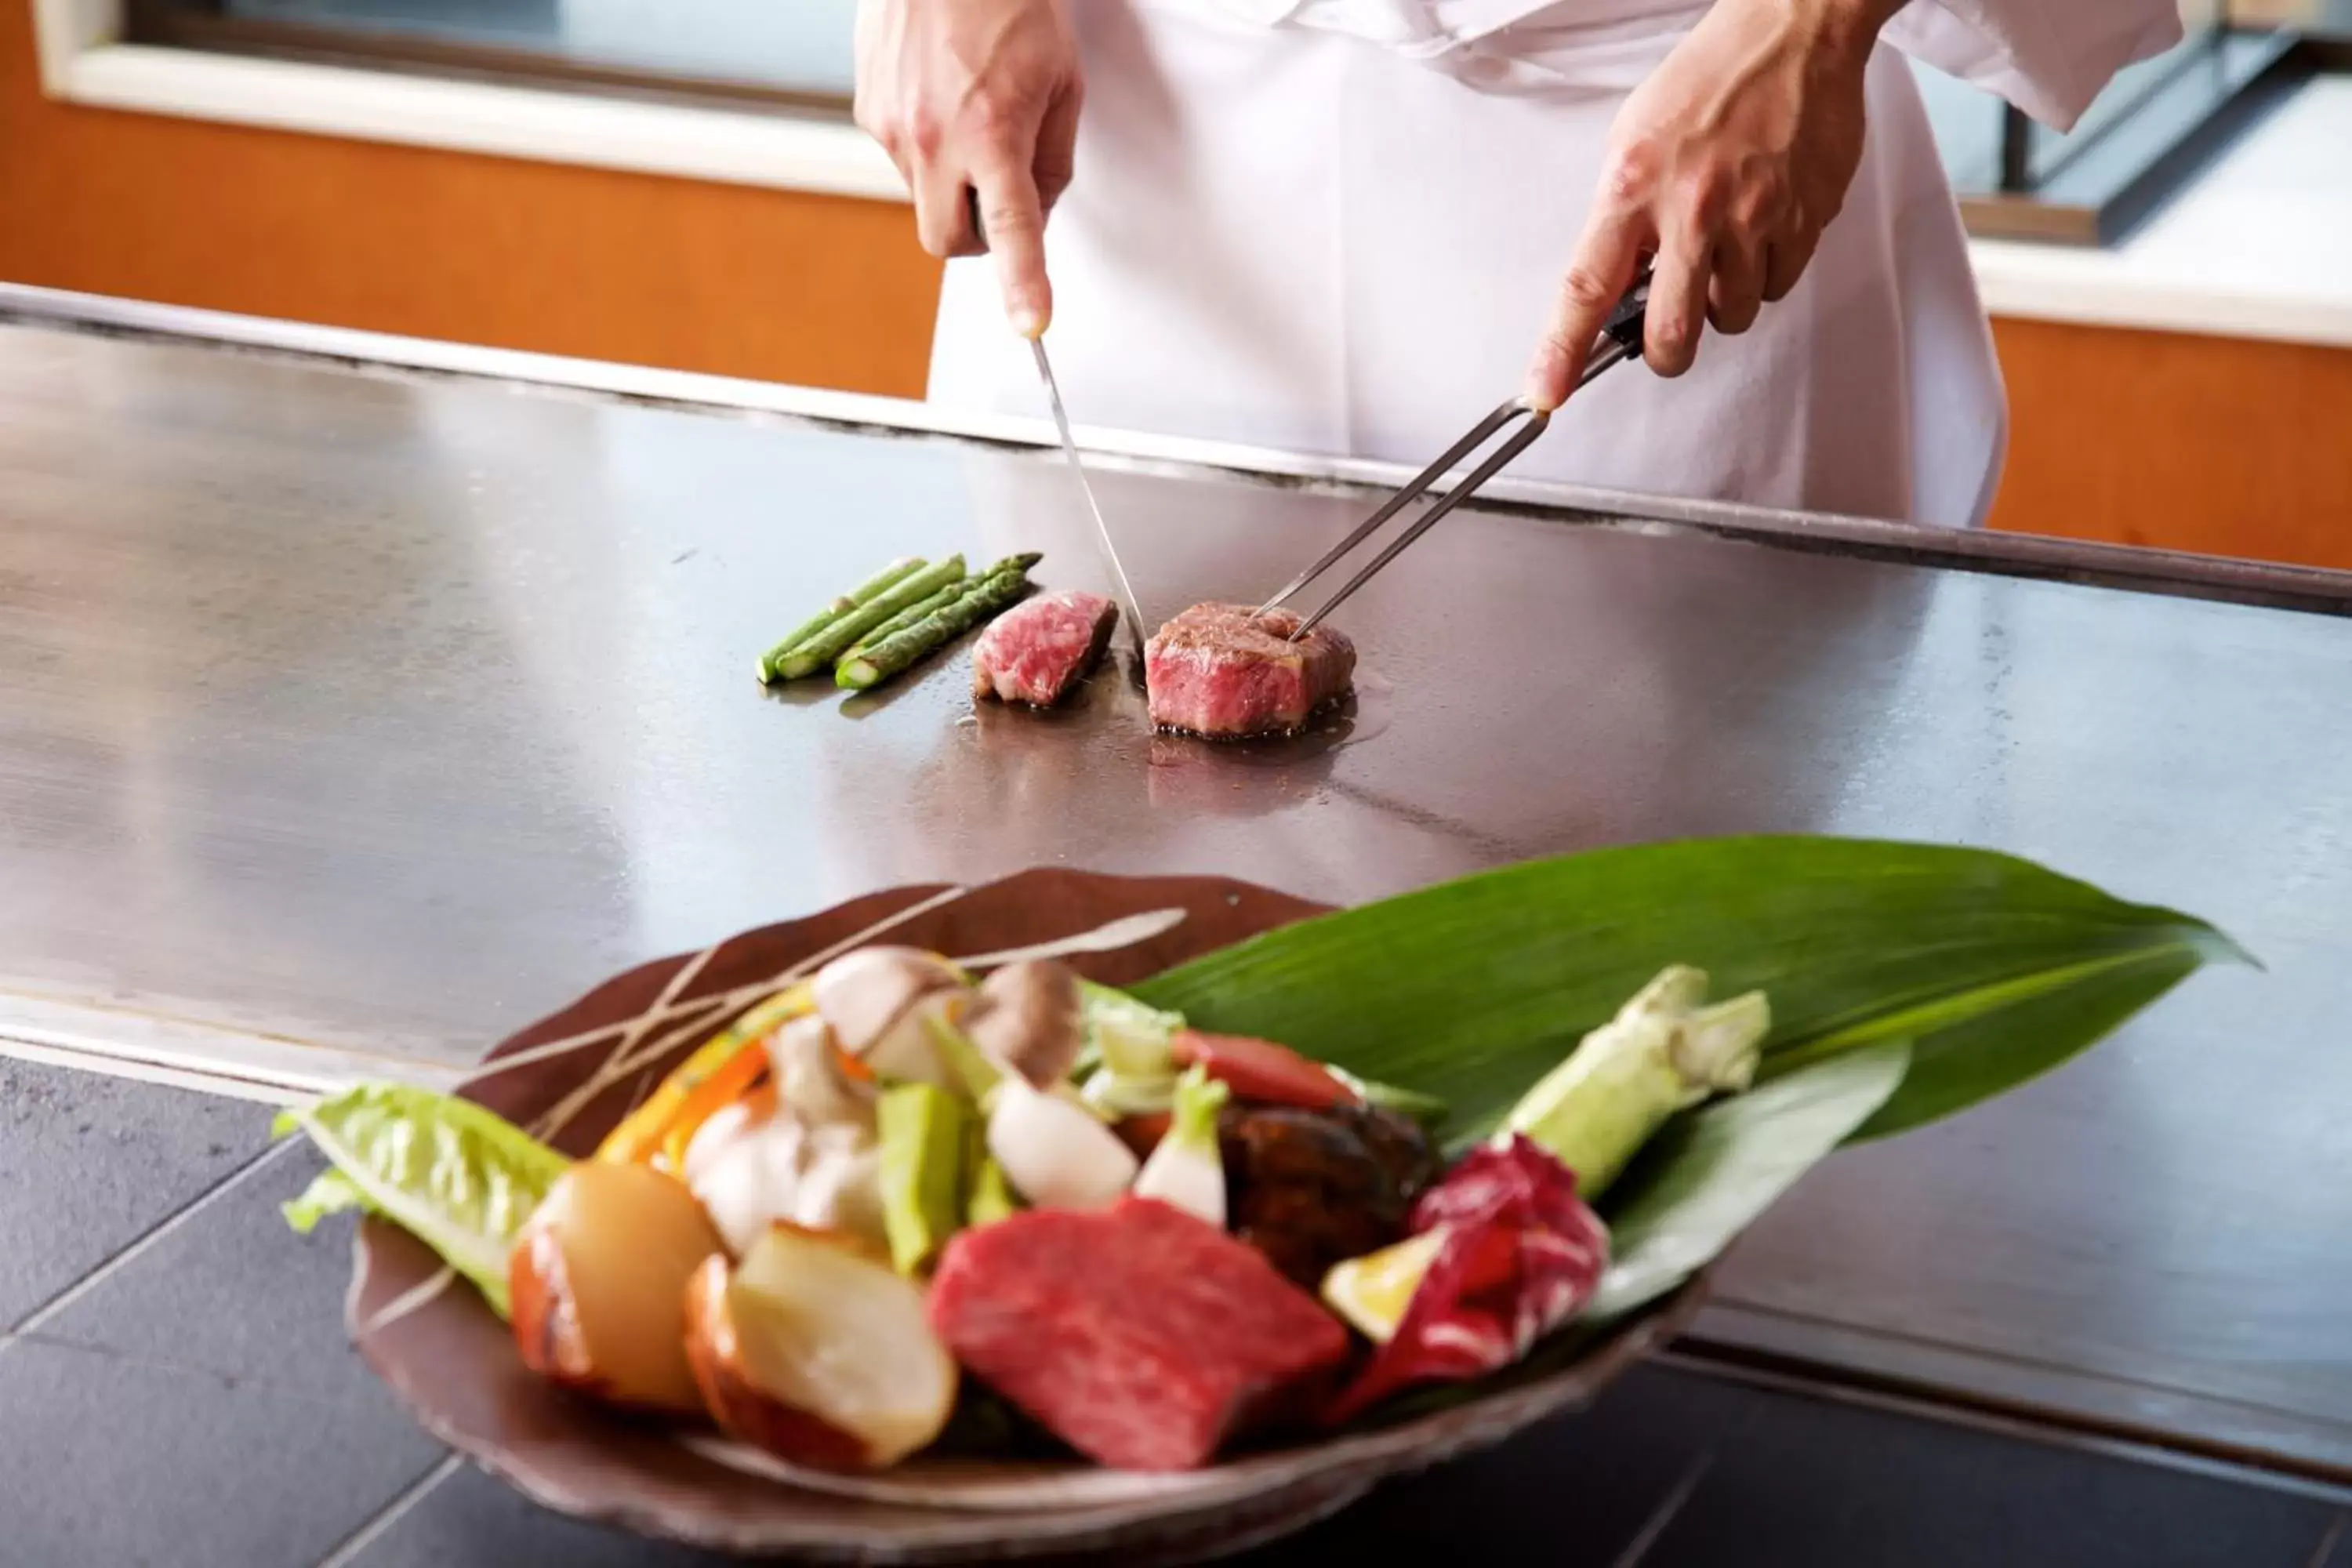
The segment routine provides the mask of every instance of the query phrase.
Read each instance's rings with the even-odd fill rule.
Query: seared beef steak
[[[1162,626],[1148,646],[1146,666],[1150,712],[1160,728],[1221,739],[1289,733],[1304,729],[1316,710],[1349,694],[1356,650],[1345,635],[1323,625],[1295,643],[1286,640],[1302,617],[1280,608],[1257,617],[1245,606],[1206,603],[1188,609]]]
[[[1118,609],[1109,599],[1085,592],[1062,591],[1035,597],[1006,612],[989,626],[974,647],[974,696],[1039,707],[1055,706],[1091,670],[1105,650],[1118,621]]]

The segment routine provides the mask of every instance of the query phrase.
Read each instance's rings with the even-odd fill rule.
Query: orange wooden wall
[[[2012,406],[2011,449],[1993,521],[1995,527],[2352,570],[2352,350],[2005,320],[1995,329]]]
[[[25,0],[0,0],[0,277],[50,286],[530,350],[908,396],[921,395],[939,270],[916,247],[907,209],[892,205],[257,131],[62,106],[40,97]],[[1994,523],[2015,530],[2352,568],[2352,352],[2003,321],[1997,331],[2014,408],[2012,452]]]
[[[904,395],[921,395],[938,278],[902,206],[258,131],[61,105],[41,96],[26,0],[0,0],[0,279],[427,337]]]

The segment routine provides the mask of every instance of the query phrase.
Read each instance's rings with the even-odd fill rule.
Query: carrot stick
[[[661,1150],[664,1162],[672,1173],[683,1173],[687,1150],[695,1135],[712,1115],[751,1092],[768,1071],[767,1053],[756,1047],[740,1050],[691,1090],[664,1135]]]

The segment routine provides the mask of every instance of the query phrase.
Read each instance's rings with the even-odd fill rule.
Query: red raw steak
[[[989,626],[974,647],[974,697],[1041,707],[1055,706],[1089,672],[1104,652],[1118,621],[1118,610],[1110,599],[1085,592],[1062,591],[1033,598],[1006,612]]]
[[[1106,1211],[1033,1210],[958,1236],[950,1243],[929,1291],[929,1321],[960,1363],[1082,1453],[1108,1468],[1145,1471],[1183,1470],[1207,1464],[1228,1438],[1263,1423],[1302,1412],[1349,1357],[1350,1342],[1340,1323],[1248,1245],[1171,1205],[1129,1195]]]
[[[1295,643],[1286,640],[1301,623],[1298,615],[1280,608],[1257,616],[1245,606],[1205,603],[1186,610],[1160,628],[1147,649],[1146,673],[1150,717],[1162,729],[1222,739],[1293,733],[1304,729],[1317,710],[1345,697],[1350,689],[1356,650],[1344,634],[1322,625]]]

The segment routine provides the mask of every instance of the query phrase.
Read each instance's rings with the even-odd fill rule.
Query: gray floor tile
[[[433,1464],[440,1452],[417,1428],[388,1409],[353,1408],[213,1375],[22,1337],[0,1345],[0,1555],[10,1568],[310,1568]]]
[[[0,1058],[0,1328],[14,1325],[253,1157],[267,1144],[269,1112],[262,1106],[181,1089]]]
[[[351,1217],[330,1218],[307,1238],[292,1233],[278,1205],[299,1192],[325,1163],[311,1148],[299,1142],[268,1158],[40,1324],[41,1338],[118,1350],[140,1358],[186,1366],[331,1401],[390,1402],[390,1396],[348,1344],[341,1300],[351,1276]]]
[[[1760,1417],[1738,1443],[1724,1443],[1705,1480],[1643,1562],[1643,1568],[1705,1568],[1730,1562],[1750,1568],[1895,1564],[1917,1568],[2307,1568],[2330,1519],[2327,1505],[2259,1486],[1820,1400],[1758,1392]]]

